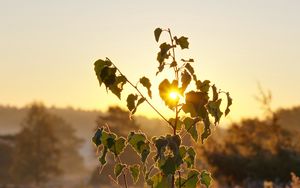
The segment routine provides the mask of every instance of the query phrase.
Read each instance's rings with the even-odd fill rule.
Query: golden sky
[[[283,107],[289,107],[300,104],[300,51],[300,1],[294,0],[254,0],[250,1],[242,0],[214,0],[160,1],[156,0],[148,1],[120,1],[112,0],[108,1],[94,0],[88,1],[64,0],[40,1],[29,0],[25,1],[3,0],[0,3],[0,89],[0,104],[23,106],[35,100],[42,101],[49,106],[53,105],[61,107],[72,106],[87,109],[105,109],[112,104],[119,104],[118,100],[114,95],[106,94],[105,88],[99,88],[93,69],[93,62],[98,59],[108,57],[120,68],[125,75],[134,82],[144,75],[152,78],[154,91],[163,76],[157,76],[158,80],[154,81],[157,68],[156,55],[158,51],[158,44],[154,41],[153,31],[156,27],[171,28],[174,34],[179,36],[184,35],[189,37],[190,49],[182,55],[196,59],[195,68],[200,79],[210,79],[225,91],[230,91],[234,102],[230,119],[236,120],[242,117],[260,114],[259,105],[253,97],[258,93],[256,82],[260,82],[263,87],[271,90],[274,97],[274,108]],[[150,116],[155,116],[154,112],[143,104],[138,113]],[[169,110],[163,107],[158,95],[152,101],[159,109],[169,114]],[[124,96],[123,107],[126,102]]]

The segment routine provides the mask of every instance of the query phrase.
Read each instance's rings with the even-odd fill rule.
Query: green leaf
[[[98,128],[94,135],[92,139],[93,143],[98,147],[101,143],[101,139],[103,128]]]
[[[140,82],[143,86],[147,88],[149,97],[152,98],[152,93],[150,87],[151,87],[151,83],[149,79],[146,77],[142,77],[141,79],[140,77]]]
[[[99,158],[99,163],[100,161],[101,165],[105,165],[107,163],[106,159],[107,151],[108,153],[108,148],[106,147],[104,147],[103,151],[102,149],[102,154]]]
[[[194,166],[196,153],[192,147],[189,147],[186,151],[186,157],[184,158],[184,162],[186,163],[188,168],[190,168]]]
[[[201,172],[200,179],[201,184],[205,185],[207,188],[209,188],[209,187],[211,184],[212,178],[210,173],[204,170],[204,171]]]
[[[204,126],[203,131],[201,135],[201,141],[203,145],[205,139],[207,139],[210,135],[211,134],[210,123],[208,114],[207,113],[206,117],[203,118],[203,120]]]
[[[191,81],[192,78],[191,77],[189,73],[185,70],[184,70],[181,75],[181,79],[182,85],[181,93],[182,93],[184,92]]]
[[[213,94],[213,101],[216,101],[218,98],[218,94],[217,89],[215,85],[212,86]]]
[[[106,132],[107,131],[103,131],[102,133],[101,142],[103,145],[109,149],[113,146],[114,143],[117,136],[115,134]]]
[[[227,106],[225,112],[225,116],[227,116],[230,111],[229,107],[232,105],[232,98],[230,96],[229,92],[226,93],[227,97]]]
[[[124,149],[126,146],[125,142],[126,142],[125,138],[121,137],[119,137],[119,138],[115,140],[114,144],[111,148],[111,150],[115,155],[116,156],[120,155],[124,150]]]
[[[137,100],[138,96],[133,94],[129,94],[127,98],[127,106],[129,110],[129,111],[133,111],[134,110],[136,106],[135,105],[135,101]]]
[[[187,37],[182,36],[178,39],[177,37],[174,37],[175,40],[177,45],[180,45],[181,49],[186,49],[184,48],[188,49],[189,44],[188,39]]]
[[[131,132],[128,136],[127,141],[128,139],[128,142],[135,151],[141,156],[142,160],[142,162],[145,162],[147,158],[150,153],[150,147],[149,143],[146,138],[146,137],[143,133],[139,133]]]
[[[197,186],[198,181],[199,183],[199,177],[198,179],[199,173],[197,170],[191,170],[188,174],[186,178],[181,178],[181,182],[180,180],[181,185],[179,187],[179,179],[176,180],[176,185],[177,187],[186,188],[196,188]]]
[[[176,166],[177,168],[176,164],[175,157],[167,157],[167,159],[165,160],[161,160],[158,162],[162,164],[159,164],[159,166],[162,171],[165,175],[174,175],[176,170]]]
[[[207,93],[209,91],[210,85],[210,81],[208,80],[206,80],[202,82],[199,80],[197,80],[196,83],[197,89],[203,92]]]
[[[121,173],[126,166],[127,165],[119,163],[115,165],[114,169],[114,173],[117,179]]]
[[[196,143],[198,139],[198,134],[196,125],[197,121],[189,117],[186,117],[183,122],[185,126],[186,131],[190,134],[195,141]]]
[[[126,84],[127,80],[125,76],[121,75],[119,76],[117,76],[115,82],[111,85],[109,85],[109,87],[110,91],[114,94],[120,99],[121,99],[121,93],[123,89],[124,84]]]
[[[162,29],[160,28],[156,28],[154,32],[156,42],[158,42],[161,34],[162,33]]]
[[[169,179],[164,175],[160,173],[158,173],[154,175],[150,178],[151,179],[147,181],[147,184],[153,188],[167,188],[171,187],[171,183]]]
[[[102,84],[102,80],[100,76],[101,73],[103,68],[106,67],[111,66],[112,64],[109,60],[105,60],[105,61],[100,59],[98,60],[94,63],[94,70],[99,82],[100,87]]]
[[[130,173],[133,179],[134,184],[136,184],[139,178],[140,170],[140,165],[138,164],[134,164],[136,165],[132,165],[129,167]]]
[[[177,105],[179,101],[179,97],[176,99],[174,99],[170,98],[170,93],[173,92],[179,93],[178,85],[178,81],[177,80],[173,80],[173,81],[171,84],[168,79],[164,79],[159,85],[159,92],[160,96],[167,106],[171,109],[173,109]]]
[[[220,107],[220,106],[222,99],[218,99],[217,101],[209,101],[207,105],[208,112],[214,117],[215,121],[216,122],[214,122],[216,126],[217,122],[218,124],[223,113],[221,112]]]

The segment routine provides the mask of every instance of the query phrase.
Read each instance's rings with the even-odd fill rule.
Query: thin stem
[[[122,173],[124,182],[125,188],[128,188],[127,180],[126,175],[124,171],[124,170],[123,168]],[[121,163],[122,165],[122,162],[119,156],[117,156],[117,158],[120,164]]]
[[[182,172],[178,171],[179,179],[179,188],[181,188],[181,173]]]
[[[172,124],[157,110],[149,101],[134,84],[131,83],[133,82],[130,82],[122,72],[118,69],[114,63],[111,62],[109,58],[107,58],[115,67],[121,75],[125,77],[126,81],[139,93],[141,97],[145,99],[145,100],[152,109],[165,121],[170,125],[172,126]]]

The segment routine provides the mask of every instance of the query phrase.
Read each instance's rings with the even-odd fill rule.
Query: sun
[[[174,100],[177,100],[179,96],[179,93],[175,91],[171,91],[169,94],[169,97]]]

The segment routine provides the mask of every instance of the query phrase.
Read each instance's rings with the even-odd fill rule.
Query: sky
[[[252,117],[261,114],[260,106],[254,98],[258,93],[257,82],[273,93],[273,108],[290,107],[300,104],[300,51],[300,1],[296,0],[219,0],[153,1],[121,0],[91,0],[87,1],[65,0],[39,1],[35,0],[0,0],[0,104],[9,105],[15,105],[21,107],[33,101],[43,101],[48,107],[53,105],[60,107],[72,106],[76,108],[105,110],[108,106],[117,104],[126,105],[126,96],[120,101],[113,94],[107,94],[104,87],[100,88],[93,70],[93,63],[98,59],[108,57],[113,61],[132,82],[136,82],[140,77],[145,76],[151,78],[154,95],[152,104],[164,113],[171,115],[171,111],[164,107],[162,102],[157,94],[158,83],[163,79],[163,75],[155,77],[158,64],[155,58],[160,46],[155,42],[153,32],[156,27],[170,28],[174,34],[179,36],[183,35],[189,37],[190,49],[183,53],[184,57],[190,57],[195,59],[195,70],[201,80],[208,79],[224,90],[230,92],[234,102],[229,120],[238,120],[244,117]],[[137,113],[151,117],[158,117],[151,109],[144,104]]]

